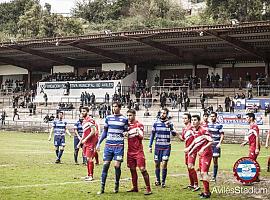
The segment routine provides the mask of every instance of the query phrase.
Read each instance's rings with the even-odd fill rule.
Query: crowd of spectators
[[[26,86],[25,82],[22,80],[18,80],[6,79],[5,82],[2,83],[2,88],[1,86],[2,92],[7,93],[8,93],[8,90],[10,90],[14,93],[22,91],[24,91]]]
[[[120,71],[113,71],[109,70],[111,71],[97,71],[89,73],[85,73],[82,75],[74,75],[76,74],[72,72],[68,73],[53,73],[53,74],[48,76],[41,80],[43,82],[65,81],[87,81],[106,80],[119,80],[125,78],[128,74],[128,72],[124,70]]]

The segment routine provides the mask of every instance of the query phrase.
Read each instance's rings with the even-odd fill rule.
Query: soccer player
[[[212,151],[212,147],[211,147],[213,140],[207,130],[200,125],[200,116],[198,115],[193,115],[191,119],[192,127],[193,133],[194,131],[195,138],[191,145],[187,148],[186,147],[185,152],[188,152],[188,155],[192,155],[194,152],[198,152],[201,172],[204,189],[204,192],[200,194],[200,197],[204,199],[205,198],[210,198],[211,195],[209,187],[208,173],[212,158],[213,154]]]
[[[137,166],[140,170],[144,179],[146,187],[146,192],[143,194],[148,195],[152,194],[150,184],[149,175],[146,169],[145,158],[142,141],[143,140],[144,132],[144,127],[141,123],[136,120],[136,111],[133,109],[131,109],[127,111],[127,115],[129,123],[128,138],[128,143],[127,162],[128,168],[130,168],[132,179],[133,188],[127,192],[138,192],[138,177],[136,169]]]
[[[213,140],[212,148],[213,154],[213,161],[214,165],[213,170],[213,176],[211,180],[212,181],[216,181],[217,174],[218,170],[218,158],[220,157],[221,153],[221,145],[223,141],[224,137],[223,125],[217,122],[217,114],[216,112],[212,112],[210,115],[210,121],[208,124],[208,131],[210,134]]]
[[[246,119],[249,125],[248,135],[245,137],[245,141],[240,145],[243,146],[244,146],[249,143],[249,158],[250,158],[256,161],[258,154],[259,156],[260,148],[259,131],[258,125],[256,124],[255,119],[255,114],[253,113],[247,113]]]
[[[81,109],[81,114],[83,118],[83,124],[82,122],[83,128],[83,134],[81,139],[80,142],[77,147],[78,147],[82,144],[83,144],[83,148],[84,154],[87,159],[87,166],[88,176],[85,177],[85,181],[91,181],[93,180],[94,164],[93,160],[95,155],[97,141],[98,139],[98,131],[96,127],[96,123],[93,118],[92,118],[88,115],[89,111],[89,109],[88,107],[84,107],[82,108]]]
[[[152,132],[150,137],[149,152],[152,153],[152,145],[155,138],[156,138],[155,143],[155,151],[154,155],[155,165],[156,171],[155,169],[156,179],[155,185],[157,186],[161,185],[164,189],[167,173],[167,166],[170,155],[171,149],[171,135],[176,136],[176,132],[174,129],[173,123],[168,120],[168,112],[169,112],[167,108],[163,108],[161,111],[160,118],[153,124],[152,128]],[[160,181],[160,165],[162,162],[162,184]]]
[[[203,115],[203,121],[201,122],[201,126],[207,129],[208,127],[209,120],[208,122],[208,120],[209,114],[205,112]]]
[[[71,138],[71,134],[70,134],[68,129],[67,128],[67,122],[63,120],[63,112],[60,111],[58,114],[58,119],[54,120],[53,125],[53,126],[50,131],[48,141],[52,141],[51,140],[52,133],[54,133],[54,142],[55,150],[57,158],[55,162],[55,163],[59,163],[61,162],[61,158],[63,154],[65,146],[65,136],[66,132]]]
[[[75,131],[74,140],[74,158],[75,164],[78,164],[78,157],[79,149],[82,148],[83,145],[81,144],[78,148],[78,144],[79,144],[83,134],[83,126],[82,128],[83,117],[81,114],[80,117],[78,121],[74,124],[74,133]],[[83,158],[83,163],[86,164],[86,158],[83,154],[82,152]]]
[[[268,148],[269,146],[270,134],[270,130],[269,128],[267,136],[266,141],[265,147]],[[270,158],[269,156],[268,161],[267,172],[270,172]]]
[[[97,147],[98,152],[101,144],[104,139],[107,138],[104,150],[103,160],[104,160],[103,168],[101,178],[101,190],[96,194],[100,194],[104,193],[105,186],[108,170],[112,159],[114,160],[115,174],[115,184],[114,193],[118,193],[119,189],[119,182],[121,174],[121,164],[123,160],[124,152],[124,134],[128,129],[128,119],[121,114],[120,115],[121,105],[119,102],[114,102],[112,107],[113,111],[113,115],[108,115],[105,119],[104,130],[98,142]]]
[[[196,157],[196,153],[189,155],[188,156],[188,152],[186,152],[185,155],[185,163],[187,167],[190,181],[190,185],[184,188],[187,189],[192,189],[193,191],[197,191],[200,189],[198,185],[198,181],[197,174],[194,168],[195,164]],[[195,136],[192,130],[191,123],[191,115],[188,113],[184,113],[182,118],[184,125],[184,127],[182,131],[182,135],[179,136],[181,140],[185,141],[185,147],[187,148],[193,141],[195,137]]]

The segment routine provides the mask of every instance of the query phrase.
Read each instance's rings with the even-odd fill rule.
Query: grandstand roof
[[[111,33],[108,30],[106,34],[87,35],[83,36],[27,40],[2,43],[0,47],[0,65],[6,64],[10,64],[36,71],[47,71],[54,65],[69,65],[77,67],[83,67],[96,66],[102,63],[106,63],[119,62],[149,66],[153,65],[186,63],[201,64],[212,66],[222,62],[255,61],[262,61],[269,62],[270,58],[270,21],[259,21],[261,22],[244,23],[232,25],[199,26],[193,27],[164,29],[137,31]]]

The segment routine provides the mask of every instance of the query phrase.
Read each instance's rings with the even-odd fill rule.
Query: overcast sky
[[[52,5],[52,12],[57,13],[70,13],[70,10],[73,6],[74,8],[74,5],[76,1],[77,0],[40,0],[42,6],[44,6],[46,2]],[[0,0],[0,3],[6,2],[10,2],[12,0]]]

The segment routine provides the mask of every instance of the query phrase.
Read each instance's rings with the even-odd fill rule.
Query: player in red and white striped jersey
[[[185,149],[185,152],[188,152],[189,155],[191,155],[195,152],[197,152],[199,156],[200,162],[199,162],[201,166],[200,167],[204,189],[204,192],[200,194],[201,198],[210,198],[211,195],[209,187],[209,180],[208,173],[212,158],[213,155],[211,146],[213,142],[213,140],[207,130],[200,125],[200,116],[198,115],[193,115],[191,119],[192,129],[193,133],[194,131],[195,138],[191,145]]]
[[[185,155],[185,163],[187,167],[190,181],[190,185],[184,188],[187,189],[193,189],[193,191],[196,191],[200,189],[198,186],[198,181],[197,174],[194,168],[196,159],[197,152],[192,153],[194,154],[188,155],[188,152],[186,152]],[[180,135],[179,136],[181,140],[185,141],[185,148],[189,147],[192,143],[195,137],[195,136],[192,130],[191,121],[191,115],[188,113],[184,113],[182,119],[184,124],[184,128],[182,130],[182,134]]]
[[[132,109],[131,109],[127,111],[127,115],[129,123],[128,134],[128,143],[127,160],[127,164],[130,169],[132,180],[133,188],[127,192],[138,192],[138,177],[136,169],[137,166],[139,168],[143,176],[146,186],[146,190],[145,195],[149,195],[152,194],[150,184],[149,175],[146,169],[145,158],[142,141],[143,140],[144,132],[144,127],[141,123],[136,120],[136,111]]]
[[[245,140],[241,145],[242,146],[243,146],[249,143],[249,157],[254,160],[256,160],[259,154],[260,150],[259,132],[259,130],[258,126],[255,121],[255,114],[253,113],[247,113],[247,115],[246,119],[249,125],[248,135],[246,135]]]
[[[83,117],[83,124],[82,122],[83,128],[83,134],[81,140],[78,145],[83,144],[83,152],[85,156],[87,159],[87,166],[88,176],[85,177],[85,180],[88,181],[92,181],[93,179],[94,164],[93,160],[95,155],[97,141],[98,139],[98,130],[96,126],[96,123],[94,119],[88,115],[89,111],[89,108],[87,107],[83,107],[81,110],[81,114]]]

